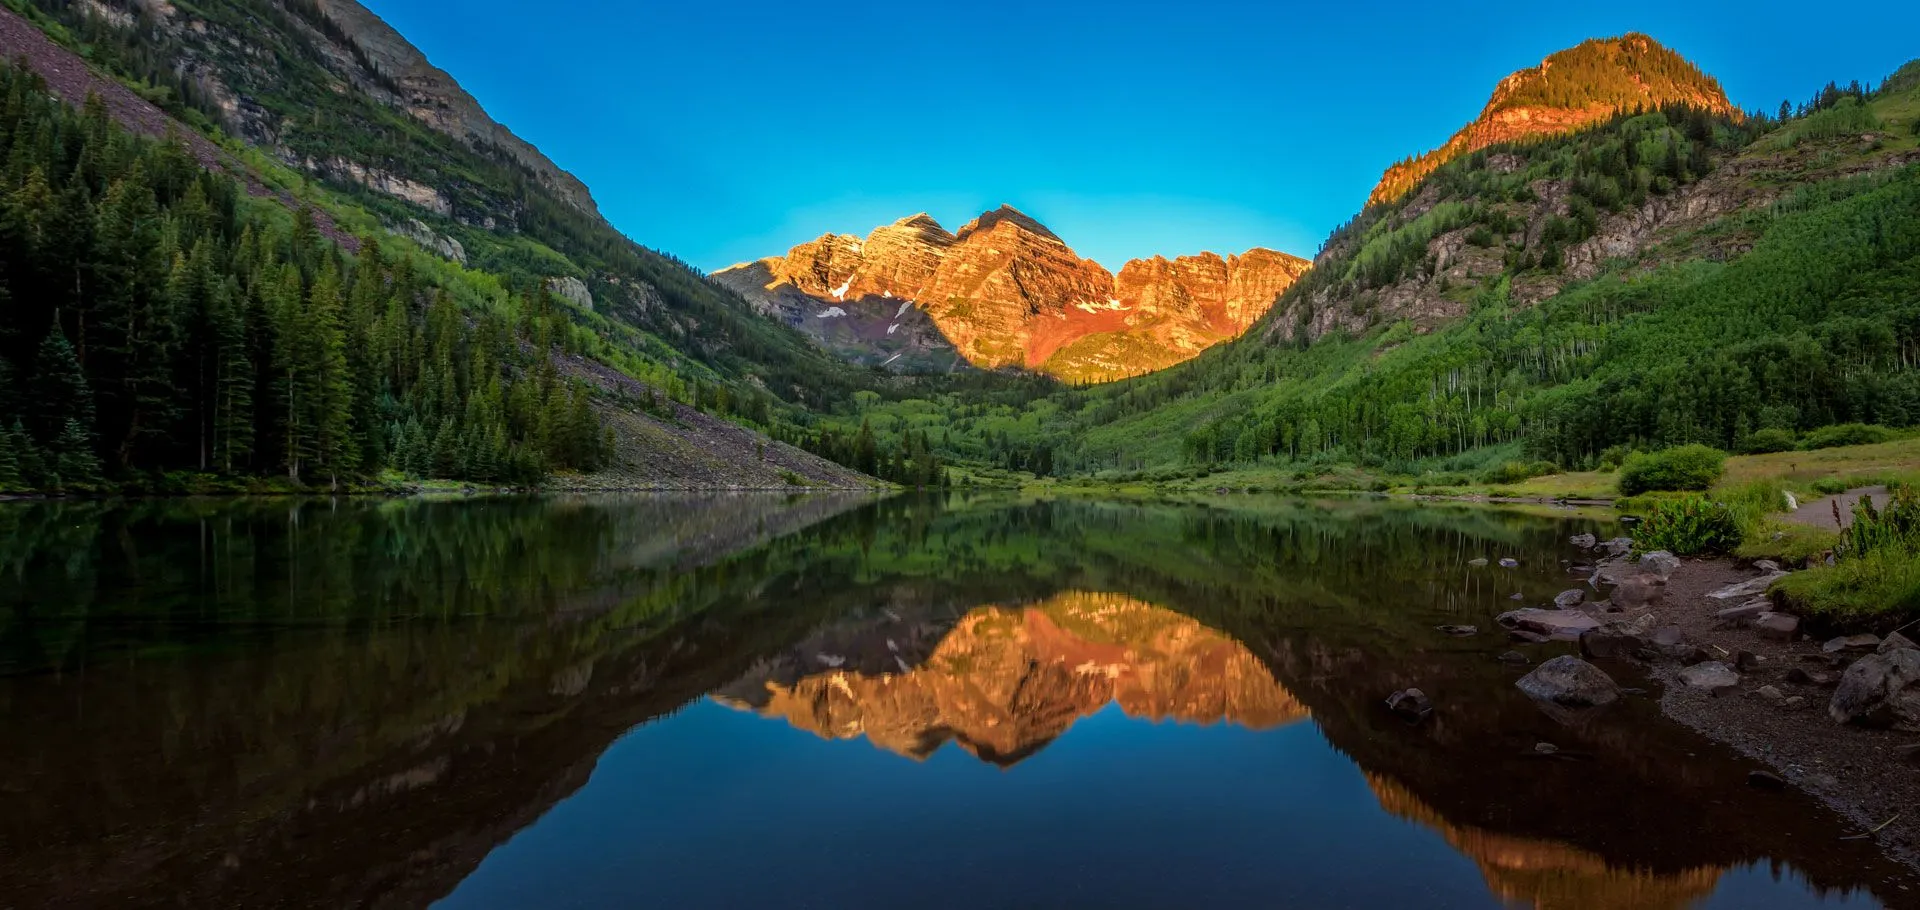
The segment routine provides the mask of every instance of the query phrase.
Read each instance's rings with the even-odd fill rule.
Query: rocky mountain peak
[[[1005,205],[982,214],[953,235],[923,212],[875,229],[863,240],[852,235],[828,234],[779,256],[733,267],[714,275],[762,312],[775,315],[853,360],[906,369],[952,369],[960,359],[982,368],[1023,367],[1078,380],[1114,379],[1171,366],[1246,330],[1309,265],[1306,260],[1258,247],[1236,257],[1205,253],[1169,259],[1163,256],[1126,263],[1118,277],[1094,261],[1080,257],[1049,228],[1015,208]]]
[[[1003,204],[997,208],[984,213],[963,227],[956,235],[961,241],[976,233],[991,231],[1003,225],[1010,225],[1026,232],[1057,241],[1059,237],[1041,223],[1010,205]]]
[[[1437,149],[1392,165],[1369,197],[1369,205],[1396,200],[1447,161],[1493,145],[1570,132],[1604,122],[1623,112],[1679,103],[1720,113],[1738,114],[1717,81],[1677,53],[1644,34],[1630,33],[1618,37],[1590,40],[1548,56],[1539,65],[1513,73],[1499,82],[1479,116]]]

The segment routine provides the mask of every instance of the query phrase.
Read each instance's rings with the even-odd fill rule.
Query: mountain
[[[1499,83],[1481,114],[1437,149],[1392,165],[1367,199],[1371,206],[1397,199],[1446,162],[1490,146],[1565,133],[1604,122],[1624,111],[1647,110],[1674,103],[1731,116],[1738,113],[1715,80],[1676,53],[1643,34],[1631,33],[1619,37],[1591,40],[1549,56],[1538,66],[1513,73]]]
[[[914,759],[924,759],[950,741],[985,762],[1008,767],[1034,754],[1064,733],[1072,723],[1114,702],[1131,718],[1201,724],[1232,723],[1252,729],[1269,729],[1306,718],[1306,711],[1244,644],[1178,613],[1121,595],[1068,591],[1023,608],[982,606],[949,623],[890,616],[867,623],[849,621],[831,625],[769,660],[715,695],[717,700],[787,722],[827,738],[865,737],[875,745]]]
[[[1306,260],[1262,248],[1226,258],[1213,254],[1129,261],[1116,277],[1094,261],[1080,257],[1050,229],[1008,205],[985,213],[952,234],[924,213],[874,229],[867,237],[828,234],[779,256],[735,266],[714,276],[764,312],[806,333],[834,352],[860,363],[913,371],[950,370],[964,363],[987,369],[1019,367],[1082,381],[1110,380],[1166,368],[1246,330],[1308,266]]]
[[[387,476],[597,488],[863,486],[873,481],[820,454],[920,478],[937,474],[937,458],[837,440],[811,430],[812,413],[873,381],[787,328],[749,313],[738,297],[676,260],[627,240],[603,221],[586,186],[502,125],[397,32],[352,0],[18,1],[0,9],[0,55],[26,68],[0,73],[11,93],[0,143],[8,156],[0,262],[0,489],[145,489],[169,473],[197,486],[356,484]],[[55,219],[62,230],[11,229]],[[35,131],[67,140],[31,142]]]

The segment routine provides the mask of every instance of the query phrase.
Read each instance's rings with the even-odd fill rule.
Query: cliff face
[[[919,760],[951,741],[984,761],[1008,766],[1044,748],[1077,720],[1113,703],[1134,718],[1208,724],[1225,722],[1263,730],[1305,718],[1306,712],[1245,646],[1182,615],[1125,596],[1075,592],[1022,608],[979,607],[950,625],[898,619],[824,630],[715,695],[723,702],[785,721],[826,738],[866,737],[875,745]]]
[[[1213,254],[1128,261],[1117,277],[1092,260],[1082,258],[1047,227],[1009,206],[985,213],[952,235],[924,213],[878,228],[865,238],[828,234],[779,256],[733,267],[715,275],[763,311],[796,326],[850,359],[905,369],[949,368],[963,361],[981,368],[1019,367],[1079,380],[1114,379],[1171,366],[1246,330],[1309,265],[1306,260],[1262,248],[1226,258]]]
[[[560,198],[586,214],[600,216],[586,184],[553,163],[547,156],[495,120],[451,76],[430,64],[425,55],[381,19],[354,0],[313,0],[324,15],[342,30],[358,54],[348,54],[343,66],[357,58],[372,68],[380,78],[401,90],[390,94],[390,101],[417,119],[439,131],[480,148],[497,148],[533,173],[537,179]]]
[[[1497,144],[1569,132],[1610,119],[1621,111],[1681,104],[1729,115],[1737,112],[1716,81],[1683,58],[1644,35],[1630,34],[1616,38],[1591,40],[1547,57],[1539,66],[1514,73],[1500,83],[1480,115],[1438,149],[1391,166],[1368,199],[1369,205],[1397,200],[1447,161]]]

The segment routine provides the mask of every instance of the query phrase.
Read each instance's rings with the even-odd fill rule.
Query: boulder
[[[1759,614],[1753,621],[1752,626],[1761,637],[1779,641],[1792,641],[1799,632],[1799,618],[1787,614],[1769,611]]]
[[[1610,601],[1628,609],[1649,606],[1661,600],[1664,592],[1661,582],[1654,576],[1637,576],[1623,580],[1617,584],[1610,595]]]
[[[1662,550],[1652,552],[1642,555],[1638,563],[1643,572],[1657,577],[1663,581],[1667,580],[1681,565],[1681,560],[1670,552]]]
[[[1881,639],[1877,636],[1870,634],[1844,636],[1831,639],[1823,644],[1822,651],[1827,654],[1840,654],[1848,652],[1875,651],[1882,644]]]
[[[1920,650],[1907,649],[1865,656],[1847,669],[1829,703],[1828,714],[1835,722],[1874,727],[1920,724]]]
[[[1920,647],[1896,630],[1890,633],[1876,648],[1877,653],[1885,654],[1892,651],[1903,650],[1912,650]]]
[[[1590,550],[1599,545],[1596,535],[1584,533],[1575,535],[1570,538],[1570,543],[1577,548],[1584,550]]]
[[[1598,618],[1583,612],[1526,608],[1502,614],[1496,619],[1503,627],[1554,637],[1564,636],[1563,640],[1577,640],[1581,634],[1602,624]]]
[[[1632,551],[1634,543],[1631,537],[1618,537],[1602,543],[1599,547],[1614,556],[1624,556]]]
[[[1387,698],[1386,704],[1396,715],[1411,723],[1419,723],[1429,718],[1433,711],[1431,700],[1423,691],[1417,688],[1409,688],[1394,693]]]
[[[1581,633],[1580,643],[1583,654],[1592,659],[1610,659],[1628,656],[1646,645],[1646,638],[1653,622],[1653,615],[1647,614],[1634,621],[1613,620]]]
[[[1564,609],[1578,606],[1586,600],[1586,591],[1581,589],[1569,589],[1556,596],[1554,601],[1556,605]]]
[[[1618,685],[1603,671],[1586,661],[1570,656],[1560,656],[1543,663],[1515,684],[1532,698],[1558,706],[1579,708],[1605,706],[1618,700],[1620,693]]]
[[[1716,694],[1737,688],[1741,678],[1739,674],[1726,664],[1718,661],[1706,661],[1685,668],[1679,672],[1679,680],[1689,688]]]
[[[1787,574],[1783,572],[1767,574],[1757,578],[1727,586],[1708,594],[1709,598],[1722,601],[1747,600],[1763,594],[1776,582]]]

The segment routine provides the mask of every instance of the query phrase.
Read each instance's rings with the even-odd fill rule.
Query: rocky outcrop
[[[1077,720],[1113,702],[1131,717],[1192,723],[1230,723],[1260,730],[1306,718],[1306,711],[1253,654],[1233,639],[1176,613],[1120,595],[1073,592],[1022,608],[987,606],[969,611],[950,626],[895,612],[877,621],[824,630],[715,695],[718,701],[784,720],[828,739],[863,737],[882,748],[920,760],[951,741],[983,761],[1009,766],[1041,750]]]
[[[925,367],[926,352],[952,352],[978,368],[1021,367],[1076,379],[1112,379],[1171,366],[1247,330],[1310,265],[1306,260],[1262,248],[1226,258],[1213,253],[1129,261],[1117,276],[1075,252],[1047,227],[1008,205],[983,214],[952,235],[924,213],[876,229],[866,237],[829,234],[794,248],[784,255],[736,266],[714,276],[763,312],[787,322],[858,360],[903,368]]]
[[[1616,38],[1589,41],[1547,57],[1539,66],[1514,73],[1502,81],[1479,116],[1438,149],[1390,167],[1368,199],[1369,204],[1388,202],[1405,195],[1429,174],[1450,160],[1497,144],[1565,133],[1606,121],[1622,111],[1679,103],[1728,114],[1738,113],[1715,80],[1645,35],[1630,34]]]
[[[555,295],[571,302],[579,307],[590,311],[594,309],[594,299],[587,285],[577,277],[566,276],[547,279],[547,289]]]
[[[388,227],[390,232],[413,241],[425,249],[463,266],[467,264],[467,253],[459,240],[439,233],[419,219],[411,219],[404,223]]]

